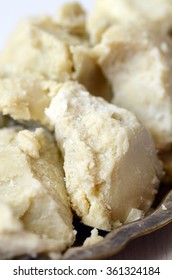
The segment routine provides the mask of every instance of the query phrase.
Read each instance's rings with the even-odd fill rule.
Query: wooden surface
[[[142,237],[136,239],[131,241],[122,251],[111,258],[109,259],[120,260],[150,260],[172,260],[172,222],[164,227],[154,232]]]

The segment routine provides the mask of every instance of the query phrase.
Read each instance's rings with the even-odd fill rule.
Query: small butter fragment
[[[41,146],[39,142],[39,139],[37,139],[37,135],[39,132],[39,130],[36,131],[36,133],[30,132],[32,131],[25,130],[18,132],[17,141],[18,139],[20,149],[26,154],[33,158],[39,158],[39,152],[41,148]],[[42,132],[41,128],[40,131],[41,132]],[[33,137],[34,135],[35,137]]]
[[[161,206],[162,210],[166,211],[167,209],[167,208],[163,203]]]
[[[125,222],[126,223],[128,223],[142,219],[144,217],[144,213],[143,211],[138,209],[132,208],[131,211],[130,211],[128,216]]]
[[[98,231],[95,227],[91,232],[91,236],[87,238],[86,239],[83,244],[83,247],[86,247],[91,246],[100,242],[103,241],[104,238],[98,234]]]

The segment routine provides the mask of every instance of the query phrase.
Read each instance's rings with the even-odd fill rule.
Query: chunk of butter
[[[57,142],[64,156],[64,167],[66,179],[66,186],[71,202],[73,208],[85,224],[99,229],[110,230],[113,226],[114,222],[118,220],[124,223],[131,209],[134,208],[147,211],[150,207],[157,191],[158,184],[162,174],[162,167],[157,157],[153,141],[146,129],[142,126],[133,114],[126,110],[111,104],[100,98],[91,96],[83,86],[73,82],[68,82],[62,85],[57,95],[53,98],[49,108],[45,111],[47,115],[55,125],[55,133]]]
[[[146,25],[136,26],[134,29],[132,24],[126,25],[115,25],[108,29],[104,34],[101,43],[94,48],[95,55],[105,75],[111,84],[112,86],[113,94],[112,103],[132,111],[151,133],[154,139],[156,146],[159,150],[166,150],[170,148],[172,141],[172,85],[171,81],[172,69],[172,41],[170,37],[161,33],[155,25]]]
[[[114,24],[132,23],[134,29],[141,21],[150,22],[154,22],[163,32],[167,32],[172,26],[172,0],[151,0],[147,1],[133,0],[108,0],[104,1],[100,0],[95,0],[95,8],[92,13],[88,17],[87,24],[87,28],[91,36],[92,41],[96,42],[97,38],[97,34],[96,30],[101,30],[103,26],[105,27]]]
[[[8,206],[1,206],[5,208],[4,213],[1,213],[0,220],[0,240],[5,240],[5,245],[9,241],[12,247],[11,251],[7,245],[6,250],[2,242],[0,242],[0,254],[5,258],[9,256],[16,256],[20,254],[27,254],[29,252],[35,253],[51,251],[56,251],[60,252],[72,244],[75,238],[75,232],[72,225],[72,216],[64,184],[64,177],[61,157],[54,143],[53,137],[45,130],[41,129],[37,129],[33,132],[13,127],[15,128],[5,128],[0,130],[0,156],[1,160],[0,169],[0,202]],[[7,215],[11,218],[6,221],[3,215]],[[28,249],[33,239],[35,243]],[[10,235],[3,236],[6,231]],[[29,243],[29,236],[31,236],[31,240]],[[23,238],[23,242],[18,240]]]

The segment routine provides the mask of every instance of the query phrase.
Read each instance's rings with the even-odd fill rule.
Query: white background
[[[15,28],[18,22],[23,18],[29,16],[45,13],[51,14],[51,13],[55,12],[60,5],[65,2],[71,2],[78,1],[76,0],[24,0],[0,0],[0,49],[4,46],[5,42],[9,35]],[[78,0],[87,10],[90,10],[93,5],[94,1],[95,0]]]

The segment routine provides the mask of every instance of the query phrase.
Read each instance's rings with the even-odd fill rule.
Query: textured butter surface
[[[99,235],[98,231],[95,227],[91,232],[91,236],[87,238],[86,239],[83,244],[84,247],[92,246],[93,245],[102,241],[103,241],[104,238],[103,237]]]
[[[46,79],[42,76],[38,74],[34,74],[29,72],[26,72],[18,74],[14,72],[10,72],[6,69],[0,71],[0,96],[1,94],[0,103],[0,111],[5,115],[10,115],[14,119],[18,121],[35,121],[50,128],[51,128],[51,124],[45,115],[44,112],[45,107],[49,106],[50,100],[50,96],[55,89],[57,85],[55,82]]]
[[[9,253],[15,256],[26,253],[30,246],[27,242],[30,233],[34,234],[35,244],[32,248],[32,253],[42,252],[51,250],[56,251],[61,251],[73,243],[75,234],[72,225],[72,217],[67,196],[64,185],[64,177],[61,157],[55,145],[52,137],[49,133],[42,129],[37,129],[33,132],[16,128],[0,129],[0,155],[2,164],[0,166],[0,201],[7,205],[7,213],[18,227],[16,231],[17,237],[17,241],[22,235],[26,235],[26,247],[23,240],[19,245],[20,251],[15,243],[15,234],[13,237],[13,225],[9,220],[5,225],[3,216],[1,217],[2,223],[0,224],[1,230],[8,231],[11,236],[10,242],[15,250],[5,249],[1,241],[0,252],[3,258],[7,258]],[[2,241],[4,236],[0,236]],[[5,238],[7,242],[7,235]],[[39,249],[37,252],[37,245]]]
[[[134,29],[142,21],[148,22],[148,21],[156,23],[159,29],[166,32],[172,27],[172,0],[151,0],[147,1],[133,0],[108,0],[104,1],[100,0],[96,0],[95,7],[94,11],[88,16],[88,20],[87,27],[91,36],[93,42],[96,42],[98,39],[98,34],[109,26],[113,24],[120,24],[132,22],[134,25]]]
[[[66,187],[72,203],[72,207],[82,219],[85,224],[102,229],[109,230],[113,227],[113,222],[119,221],[124,222],[132,208],[136,208],[146,211],[148,210],[154,198],[161,175],[161,165],[157,158],[153,142],[148,133],[132,113],[108,103],[102,99],[91,96],[84,87],[76,83],[70,82],[64,84],[52,101],[49,108],[45,111],[55,126],[55,132],[57,141],[64,156],[64,167],[66,178]]]
[[[111,87],[95,59],[89,46],[89,37],[86,31],[86,16],[82,7],[76,3],[67,3],[62,6],[54,16],[45,16],[26,19],[20,23],[16,30],[11,36],[5,48],[0,54],[0,94],[2,97],[0,101],[0,110],[5,114],[10,114],[15,120],[24,120],[39,121],[42,125],[50,126],[43,112],[46,106],[48,107],[49,98],[52,93],[54,87],[53,83],[64,82],[70,80],[76,80],[83,85],[94,95],[102,96],[110,101],[111,95]]]
[[[99,63],[100,64],[105,75],[109,80],[112,86],[113,92],[113,97],[112,102],[117,105],[125,108],[135,113],[136,115],[151,133],[154,139],[157,148],[161,150],[169,149],[172,142],[172,85],[171,81],[172,69],[172,39],[166,35],[161,33],[157,27],[153,25],[144,25],[133,28],[133,26],[128,24],[129,25],[115,25],[108,29],[104,34],[101,43],[95,47],[94,51]]]

